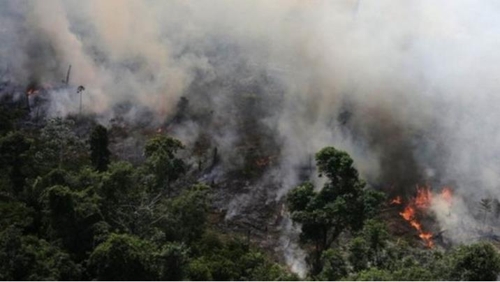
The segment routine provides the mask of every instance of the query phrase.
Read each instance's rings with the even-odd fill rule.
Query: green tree
[[[496,280],[500,272],[500,256],[493,246],[488,243],[478,243],[471,245],[458,247],[451,255],[451,272],[450,280],[464,280],[468,281],[472,280],[481,281],[491,281]]]
[[[90,272],[99,280],[151,280],[158,278],[152,269],[153,265],[153,258],[154,246],[148,242],[134,236],[123,234],[111,234],[106,241],[97,246],[90,256],[88,266]]]
[[[387,231],[385,224],[379,221],[373,220],[375,219],[371,219],[366,221],[362,231],[362,235],[367,243],[369,248],[370,257],[375,265],[379,266],[380,260],[380,254],[387,245],[387,241],[389,238],[389,234]]]
[[[339,280],[344,277],[348,275],[348,266],[340,251],[338,250],[330,249],[324,252],[323,251],[322,260],[323,268],[318,277],[322,280],[326,280],[330,281],[335,280]]]
[[[140,212],[141,204],[147,195],[139,182],[136,170],[130,163],[124,162],[114,162],[109,165],[108,170],[102,174],[102,180],[97,191],[101,198],[101,210],[109,223],[114,227],[125,232],[137,233],[140,225],[136,220],[136,215]],[[144,224],[149,224],[149,222],[144,222]]]
[[[0,105],[0,136],[12,131],[15,129],[15,121],[22,116],[23,116],[23,112],[22,111],[13,109]]]
[[[0,230],[4,230],[10,226],[14,226],[18,227],[22,229],[31,226],[33,223],[33,219],[35,211],[30,207],[28,207],[25,203],[17,201],[5,201],[0,204],[0,214],[2,215],[0,218]]]
[[[44,209],[42,208],[43,201],[39,201],[43,198],[43,195],[48,188],[55,186],[61,186],[70,187],[75,186],[75,180],[73,176],[67,171],[63,169],[57,168],[50,171],[45,175],[36,177],[36,178],[31,186],[27,187],[26,196],[25,195],[26,202],[38,210]]]
[[[414,265],[416,266],[412,266],[399,269],[392,273],[393,277],[391,280],[406,281],[425,281],[438,280],[438,277],[434,277],[434,273],[430,271],[428,269],[418,265]],[[447,280],[443,278],[445,277],[439,277],[439,280]]]
[[[181,243],[174,243],[168,243],[162,247],[161,251],[156,255],[155,259],[157,267],[158,279],[166,281],[178,281],[183,280],[186,270],[188,262],[188,249],[185,245]]]
[[[83,163],[83,159],[87,159],[84,143],[72,130],[74,123],[72,120],[65,120],[61,118],[56,118],[48,121],[44,128],[40,132],[35,158],[39,168],[43,171],[49,171],[54,168],[78,168]]]
[[[63,245],[65,249],[75,254],[78,259],[83,259],[86,254],[93,246],[94,229],[93,225],[97,223],[102,219],[100,211],[98,207],[98,199],[93,195],[91,190],[87,190],[75,192],[64,186],[56,185],[45,190],[40,198],[44,206],[43,211],[45,215],[45,229],[48,236],[54,239],[58,238],[62,240]]]
[[[255,268],[252,272],[250,280],[255,281],[300,281],[299,277],[295,274],[286,269],[282,266],[276,263],[270,263],[268,262]]]
[[[43,200],[45,204],[46,219],[49,220],[49,225],[50,229],[57,233],[59,237],[71,242],[76,232],[76,205],[73,194],[68,187],[56,185],[46,190],[43,195]],[[66,245],[70,245],[72,243],[68,241]]]
[[[176,157],[177,151],[184,148],[181,142],[178,140],[163,135],[154,138],[148,141],[145,147],[145,154],[147,158],[146,163],[146,167],[152,172],[156,179],[155,188],[166,189],[169,196],[170,196],[170,187],[171,183],[179,178],[186,170],[186,166],[183,160]]]
[[[167,202],[164,206],[160,206],[160,210],[157,212],[161,217],[157,221],[157,226],[164,231],[167,240],[176,240],[191,243],[202,236],[206,227],[209,205],[210,201],[209,194],[209,187],[204,185],[198,184],[183,192],[175,198],[167,201]]]
[[[369,268],[369,269],[361,271],[361,272],[350,277],[348,280],[367,281],[386,281],[397,280],[391,275],[390,271],[382,269],[373,268]]]
[[[391,271],[393,280],[407,281],[408,280],[449,280],[449,275],[450,265],[447,259],[447,255],[438,249],[431,250],[411,247],[406,241],[400,239],[396,242],[386,241],[387,245],[379,255],[378,265],[374,266],[380,269]]]
[[[190,261],[187,270],[187,279],[194,280],[220,280],[224,281],[229,280],[297,280],[297,277],[281,267],[271,262],[267,256],[248,245],[244,240],[238,237],[231,237],[210,231],[205,233],[203,237],[198,241],[192,244],[192,253],[195,258]]]
[[[199,258],[192,260],[189,264],[187,270],[187,276],[189,280],[196,281],[208,281],[213,280],[213,278],[211,272],[210,264],[206,262],[207,261],[203,258]]]
[[[101,172],[106,171],[110,162],[110,152],[108,149],[108,135],[107,130],[103,125],[98,125],[93,128],[90,138],[91,161],[93,165],[96,170]]]
[[[316,160],[319,173],[328,177],[328,181],[320,192],[315,192],[312,184],[306,183],[290,191],[287,197],[287,201],[292,220],[302,225],[301,238],[303,242],[312,242],[315,246],[312,263],[312,274],[316,276],[321,270],[320,260],[322,252],[330,247],[337,237],[344,231],[349,229],[356,231],[362,228],[364,221],[374,215],[384,197],[382,193],[364,188],[365,183],[359,179],[358,172],[353,166],[353,161],[346,152],[339,151],[332,147],[327,147],[316,153]]]
[[[349,252],[348,259],[355,272],[361,271],[367,268],[369,263],[369,247],[367,241],[362,237],[357,237],[350,241],[349,248]]]
[[[68,254],[58,248],[51,245],[46,240],[41,240],[33,236],[23,236],[20,229],[9,227],[0,233],[0,280],[80,280],[82,272],[81,266],[73,262]]]
[[[32,145],[32,141],[19,132],[11,132],[4,137],[0,138],[0,167],[1,173],[6,173],[13,189],[13,192],[17,194],[23,190],[27,175],[26,171],[28,166],[30,166],[31,162],[29,151]]]

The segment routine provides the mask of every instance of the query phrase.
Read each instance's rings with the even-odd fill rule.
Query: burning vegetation
[[[474,245],[469,249],[454,249],[441,259],[426,257],[410,270],[400,263],[404,257],[418,260],[424,252],[439,251],[437,237],[442,234],[432,212],[435,205],[444,206],[451,210],[455,197],[451,188],[445,187],[435,193],[430,186],[418,186],[411,197],[399,195],[387,201],[397,216],[416,236],[409,243],[422,241],[424,247],[413,248],[401,243],[403,235],[393,240],[386,226],[396,221],[392,218],[384,219],[377,216],[384,199],[384,191],[377,191],[362,180],[349,154],[328,146],[316,154],[316,167],[311,156],[296,170],[298,178],[305,183],[291,190],[283,200],[269,200],[271,191],[276,191],[283,182],[279,179],[283,153],[276,138],[251,113],[256,101],[238,98],[233,110],[239,114],[234,126],[241,130],[233,145],[239,159],[213,137],[228,127],[210,111],[199,112],[186,97],[179,102],[178,111],[159,124],[131,123],[125,117],[132,107],[130,103],[117,109],[108,129],[97,123],[94,116],[81,113],[75,117],[50,119],[47,115],[34,128],[21,121],[19,129],[12,126],[0,136],[0,153],[8,160],[23,160],[3,164],[7,169],[0,176],[9,202],[32,205],[14,191],[31,194],[31,186],[50,194],[51,199],[39,194],[41,206],[32,206],[44,217],[50,213],[69,224],[57,225],[58,221],[46,217],[44,228],[56,230],[61,233],[42,234],[43,238],[67,241],[49,248],[58,255],[72,254],[76,258],[70,262],[71,278],[92,277],[101,279],[154,277],[160,279],[216,279],[220,280],[249,279],[297,279],[293,272],[324,280],[351,279],[365,279],[367,274],[372,279],[409,280],[446,278],[491,277],[498,272],[494,261],[481,261],[491,270],[475,272],[472,277],[469,271],[444,272],[431,266],[447,264],[447,269],[456,269],[475,252],[497,255],[490,245]],[[139,250],[144,261],[133,261],[145,269],[140,273],[122,270],[124,277],[114,274],[117,267],[107,260],[106,246],[133,246],[137,245],[150,246]],[[176,274],[164,268],[163,254],[157,253],[153,249],[170,248],[182,251],[185,245],[200,252],[186,255],[180,263],[184,273]],[[23,120],[32,120],[30,113],[46,106],[53,98],[50,91],[65,91],[78,94],[78,88],[63,84],[59,89],[31,88],[22,93],[45,99],[33,104],[24,114]],[[295,247],[292,221],[301,224],[299,241],[308,257],[302,270],[295,265],[287,266],[287,249]],[[194,124],[203,125],[193,142],[184,144],[172,135],[184,136],[180,130]],[[16,236],[28,242],[14,226],[0,233],[0,242],[6,242]],[[315,171],[326,177],[324,187],[317,191],[311,181]],[[485,222],[495,201],[484,200],[481,217]],[[63,212],[56,211],[57,205],[50,205],[52,200],[71,202]],[[247,266],[246,256],[263,257],[254,265]],[[82,274],[75,264],[92,260]],[[200,274],[196,268],[198,263],[210,270]],[[146,111],[142,114],[147,118],[154,116],[154,112]],[[431,271],[429,276],[421,276],[422,269]],[[59,277],[65,277],[57,268],[53,273]],[[30,145],[30,138],[36,138],[37,146]],[[156,267],[145,267],[145,261],[152,262]],[[96,228],[104,228],[103,233],[93,233]],[[71,244],[77,235],[79,239],[79,245]],[[78,106],[78,95],[73,95],[74,103]],[[218,246],[199,250],[199,246]],[[89,140],[90,150],[82,140]],[[32,154],[25,154],[26,150],[34,150]],[[239,265],[230,266],[233,259]],[[479,260],[478,256],[472,255],[472,260]],[[31,165],[31,170],[20,169]],[[344,242],[347,249],[339,248]],[[28,223],[29,228],[39,228]],[[2,219],[2,226],[9,223]],[[372,273],[375,265],[378,272]]]
[[[439,194],[434,194],[430,186],[420,186],[416,185],[416,195],[404,201],[400,195],[390,201],[390,205],[397,205],[402,207],[404,209],[398,214],[418,232],[418,236],[422,239],[427,248],[433,248],[435,244],[434,245],[433,237],[435,236],[432,232],[424,230],[422,220],[432,216],[430,209],[434,202],[438,200],[444,201],[451,208],[452,200],[452,190],[448,187],[443,187]]]
[[[213,3],[174,1],[26,1],[0,1],[0,217],[0,280],[38,279],[43,280],[291,280],[299,278],[329,280],[386,280],[495,279],[500,272],[500,258],[492,245],[476,241],[500,242],[500,204],[498,192],[498,126],[495,117],[499,86],[495,82],[498,57],[468,68],[455,65],[475,62],[485,50],[496,50],[498,46],[477,50],[481,44],[461,48],[471,42],[491,45],[496,29],[464,27],[460,16],[428,21],[428,10],[477,11],[457,0],[444,4],[428,1],[386,1],[381,5],[362,5],[360,1],[282,1],[278,5],[259,0],[242,4],[224,0]],[[376,6],[395,8],[406,22],[397,25]],[[438,190],[414,183],[452,183]],[[456,27],[449,35],[444,27]],[[456,36],[455,30],[462,30],[465,36]],[[476,34],[487,35],[475,42]]]

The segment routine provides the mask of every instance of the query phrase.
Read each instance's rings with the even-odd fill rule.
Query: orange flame
[[[399,214],[407,221],[409,221],[413,219],[415,214],[415,210],[412,208],[413,207],[409,205],[405,207],[404,211]]]
[[[415,204],[418,208],[425,209],[429,207],[432,200],[432,194],[429,187],[423,187],[419,188],[417,185],[417,195],[414,202],[415,202]]]
[[[418,231],[420,237],[425,243],[428,248],[432,248],[434,246],[434,242],[432,241],[433,235],[431,232],[424,232],[422,226],[417,217],[417,211],[420,210],[425,212],[430,206],[432,202],[433,197],[432,192],[429,186],[419,187],[417,185],[417,193],[416,197],[411,200],[405,207],[403,211],[399,213],[412,227]],[[440,198],[445,200],[451,206],[452,198],[452,190],[448,187],[444,187],[439,195]],[[398,196],[390,202],[391,204],[395,203],[400,204],[401,202],[401,197]]]
[[[400,196],[397,196],[397,197],[393,199],[390,203],[390,204],[394,204],[398,205],[402,204],[402,200]]]
[[[432,248],[434,246],[434,242],[432,240],[433,234],[429,232],[430,233],[427,233],[423,232],[419,234],[419,237],[425,242],[427,247]]]

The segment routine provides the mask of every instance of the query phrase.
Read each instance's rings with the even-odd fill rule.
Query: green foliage
[[[68,187],[58,185],[48,188],[42,195],[42,200],[46,216],[46,220],[45,224],[48,235],[54,239],[61,239],[64,248],[76,254],[80,258],[93,247],[93,225],[101,220],[101,216],[98,207],[98,199],[89,191],[72,192]]]
[[[155,177],[155,188],[160,190],[165,189],[170,193],[170,184],[186,172],[186,166],[183,160],[175,156],[178,150],[183,149],[184,147],[181,142],[175,139],[163,135],[154,138],[148,141],[145,147],[145,154],[147,158],[145,166]]]
[[[188,250],[184,244],[174,243],[169,243],[164,246],[159,254],[155,258],[159,274],[158,275],[158,280],[170,280],[168,281],[182,280],[186,271],[188,260]]]
[[[37,150],[35,156],[37,166],[40,170],[45,172],[57,167],[61,168],[76,169],[83,164],[87,158],[87,152],[84,143],[73,131],[74,122],[70,120],[64,120],[61,118],[56,118],[48,121],[45,127],[41,130],[37,144]]]
[[[364,189],[363,194],[361,200],[362,200],[363,212],[359,216],[359,225],[354,224],[356,230],[362,229],[362,224],[365,220],[373,218],[377,216],[379,212],[381,203],[382,203],[386,200],[386,196],[383,192],[377,191],[373,189]]]
[[[0,136],[4,135],[14,130],[15,128],[15,123],[23,114],[23,112],[19,110],[9,108],[2,106],[0,106]]]
[[[348,252],[350,266],[352,267],[352,272],[343,278],[349,280],[391,280],[408,281],[449,280],[496,280],[500,271],[500,256],[495,248],[489,243],[479,243],[467,246],[460,246],[447,252],[436,250],[432,251],[412,248],[407,244],[399,242],[395,244],[387,239],[385,245],[379,247],[380,256],[378,265],[373,264],[377,261],[372,259],[369,250],[373,250],[373,246],[369,241],[365,241],[365,236],[375,229],[380,229],[380,223],[367,223],[362,233],[364,237],[358,237],[351,240]],[[329,279],[324,277],[320,278]]]
[[[136,221],[136,215],[143,199],[145,198],[145,192],[138,183],[138,176],[136,170],[130,163],[124,162],[115,162],[110,164],[107,171],[101,174],[102,180],[98,186],[97,193],[101,197],[100,205],[100,209],[109,224],[115,228],[124,232],[131,232],[136,231],[138,225]]]
[[[58,230],[62,233],[70,228],[69,227],[74,225],[76,220],[75,207],[76,203],[75,203],[73,194],[69,188],[65,186],[60,186],[59,185],[48,188],[43,196],[45,201],[46,211],[50,220],[50,224],[54,230]]]
[[[350,193],[353,187],[359,184],[358,174],[357,170],[353,166],[353,161],[347,153],[343,151],[340,151],[332,147],[325,147],[316,154],[316,162],[320,175],[325,174],[331,182],[338,187],[339,190],[344,190]]]
[[[287,200],[288,208],[292,211],[301,211],[306,210],[309,203],[313,200],[316,195],[313,184],[309,182],[307,182],[295,188],[288,193]]]
[[[320,280],[328,280],[330,281],[335,280],[339,280],[344,277],[348,274],[348,266],[340,251],[338,250],[330,249],[322,253],[322,259],[323,268],[319,276]]]
[[[326,147],[316,154],[317,165],[320,175],[327,175],[328,181],[320,192],[314,192],[313,184],[307,183],[294,189],[288,194],[287,201],[292,220],[302,225],[301,241],[314,243],[315,247],[312,262],[312,274],[318,274],[321,270],[320,258],[323,251],[329,248],[342,232],[349,229],[355,231],[361,229],[365,220],[375,215],[377,210],[383,199],[383,194],[369,189],[364,189],[365,183],[358,178],[358,172],[353,166],[353,161],[346,152],[339,151],[332,147]]]
[[[42,182],[38,183],[44,187],[40,189],[44,189],[53,186],[57,185],[68,186],[73,186],[74,182],[74,181],[71,175],[66,170],[59,168],[57,168],[52,170],[46,175],[42,178]]]
[[[245,240],[233,234],[218,233],[215,225],[210,223],[211,189],[203,184],[191,185],[197,181],[192,179],[185,161],[177,154],[185,147],[177,140],[164,136],[156,137],[147,142],[145,149],[146,162],[137,166],[121,161],[110,163],[106,128],[98,125],[83,139],[74,133],[73,122],[62,119],[52,119],[39,133],[14,131],[14,123],[0,133],[0,280],[267,280],[298,280],[297,276]],[[417,249],[401,238],[394,242],[383,222],[375,220],[385,194],[366,188],[348,154],[328,146],[316,155],[317,166],[320,174],[329,178],[319,192],[311,183],[305,183],[288,192],[287,203],[293,221],[301,224],[301,239],[309,253],[310,278],[326,280],[494,280],[500,272],[500,258],[495,248],[485,243],[463,246],[447,251]],[[485,219],[489,213],[498,213],[498,202],[483,198],[480,204]],[[90,148],[85,148],[82,139],[90,140]]]
[[[369,261],[369,247],[367,241],[362,237],[357,237],[352,240],[349,246],[349,255],[348,259],[352,266],[355,272],[358,272],[367,268]]]
[[[208,281],[213,280],[212,273],[211,274],[210,264],[206,262],[207,261],[203,258],[199,258],[192,260],[189,264],[187,270],[187,276],[190,280],[195,281]]]
[[[34,236],[23,236],[18,228],[8,228],[0,234],[0,280],[81,280],[82,268],[73,262],[68,254],[53,246],[44,240],[40,240]]]
[[[216,237],[208,238],[212,241],[212,245],[219,246],[219,248],[211,249],[202,247],[198,263],[207,265],[210,270],[210,276],[215,280],[236,280],[239,278],[244,280],[243,276],[247,266],[240,263],[241,259],[248,251],[247,245],[240,240],[231,240],[227,242],[223,242],[217,235],[211,234]]]
[[[380,256],[378,268],[386,269],[392,272],[395,280],[448,280],[450,267],[447,257],[449,255],[438,250],[427,250],[411,248],[408,244],[400,241],[397,244],[389,243],[385,250],[385,256]]]
[[[384,223],[371,219],[366,222],[364,227],[362,233],[369,245],[370,249],[374,251],[378,251],[382,249],[386,246],[386,243],[389,238],[388,232]]]
[[[253,270],[249,280],[258,281],[297,281],[301,279],[295,274],[290,272],[280,265],[275,263],[271,263],[267,262],[258,266]]]
[[[150,280],[155,279],[155,274],[151,268],[153,259],[152,255],[154,248],[149,242],[142,240],[134,236],[122,234],[111,234],[107,240],[96,247],[89,258],[89,270],[98,280]]]
[[[0,175],[8,176],[12,190],[15,194],[22,192],[27,174],[30,164],[30,150],[32,145],[32,141],[19,132],[11,132],[0,139]]]
[[[110,161],[110,152],[108,149],[108,136],[107,129],[101,125],[96,125],[91,133],[90,140],[91,160],[93,165],[96,170],[101,171],[106,171]]]
[[[243,240],[236,238],[227,238],[212,232],[207,232],[194,247],[193,252],[199,257],[191,261],[187,269],[187,277],[191,280],[291,280],[297,280],[296,276],[292,275],[287,271],[276,264],[271,262],[264,254],[248,246]]]
[[[349,280],[366,281],[387,281],[396,280],[391,274],[388,270],[373,268],[369,268],[371,269],[364,270],[357,274],[349,278]]]
[[[404,268],[403,268],[396,271],[391,275],[393,275],[391,280],[408,281],[428,281],[437,280],[433,273],[427,269],[421,266],[412,266]]]
[[[10,226],[15,226],[21,228],[26,228],[33,224],[34,210],[26,205],[25,203],[14,201],[2,201],[0,204],[0,230],[4,230]]]
[[[38,209],[43,209],[43,194],[46,193],[46,190],[51,187],[55,186],[76,187],[76,182],[74,176],[64,169],[57,168],[50,171],[45,175],[36,177],[32,185],[26,189],[27,191],[25,198],[28,203],[34,207]]]
[[[176,184],[175,195],[166,197],[165,192],[170,192],[171,185],[185,174],[188,166],[176,153],[185,147],[177,140],[163,136],[150,139],[145,148],[146,161],[137,167],[129,163],[120,161],[110,163],[106,129],[98,125],[85,137],[75,135],[76,129],[72,121],[59,118],[48,121],[39,134],[35,131],[21,133],[10,128],[0,135],[0,271],[0,280],[173,280],[198,279],[239,280],[293,280],[298,279],[286,269],[270,260],[267,255],[248,245],[245,241],[231,235],[222,235],[215,232],[206,233],[207,228],[213,227],[208,220],[211,199],[209,187],[202,184],[179,185],[183,183],[196,183],[190,178]],[[86,148],[81,140],[89,140],[90,148]]]
[[[158,221],[158,225],[166,235],[166,239],[173,240],[183,241],[189,243],[194,241],[202,236],[206,226],[209,204],[209,190],[208,186],[202,185],[196,185],[185,191],[177,197],[167,202],[165,206],[164,217]]]
[[[377,267],[380,262],[380,254],[385,247],[386,247],[389,236],[388,232],[384,223],[371,219],[366,221],[365,225],[362,231],[362,235],[366,242],[368,246],[369,250],[369,257]]]
[[[451,255],[451,272],[450,279],[455,280],[474,280],[485,281],[496,280],[500,272],[500,256],[491,244],[485,243],[478,243],[467,246],[461,246]]]

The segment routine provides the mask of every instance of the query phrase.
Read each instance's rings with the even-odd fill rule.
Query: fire
[[[413,218],[415,214],[415,210],[411,207],[413,206],[406,206],[403,212],[400,212],[400,214],[405,220],[409,221]]]
[[[400,196],[397,196],[397,197],[393,199],[390,203],[391,204],[395,204],[399,205],[402,204],[402,200]]]
[[[421,232],[421,227],[420,223],[419,223],[414,219],[410,221],[411,226],[412,226],[420,232]],[[422,235],[421,233],[419,236]]]
[[[425,209],[429,207],[432,200],[432,194],[429,187],[420,187],[420,189],[417,185],[417,195],[414,202],[415,202],[415,204],[418,208]]]
[[[430,233],[421,232],[419,235],[420,238],[425,242],[427,247],[432,248],[434,246],[434,242],[432,240],[433,234],[429,232]]]
[[[434,242],[432,241],[433,235],[431,232],[425,232],[417,216],[425,213],[432,203],[433,199],[433,195],[431,190],[429,186],[421,187],[417,186],[417,194],[415,198],[411,199],[405,207],[403,211],[399,213],[401,217],[407,221],[412,227],[418,231],[420,237],[424,242],[428,248],[432,248],[434,246]],[[440,199],[444,200],[449,205],[451,205],[452,199],[452,190],[448,187],[443,187],[442,192],[438,195]],[[390,204],[402,204],[402,200],[400,196],[398,196],[391,201]]]

